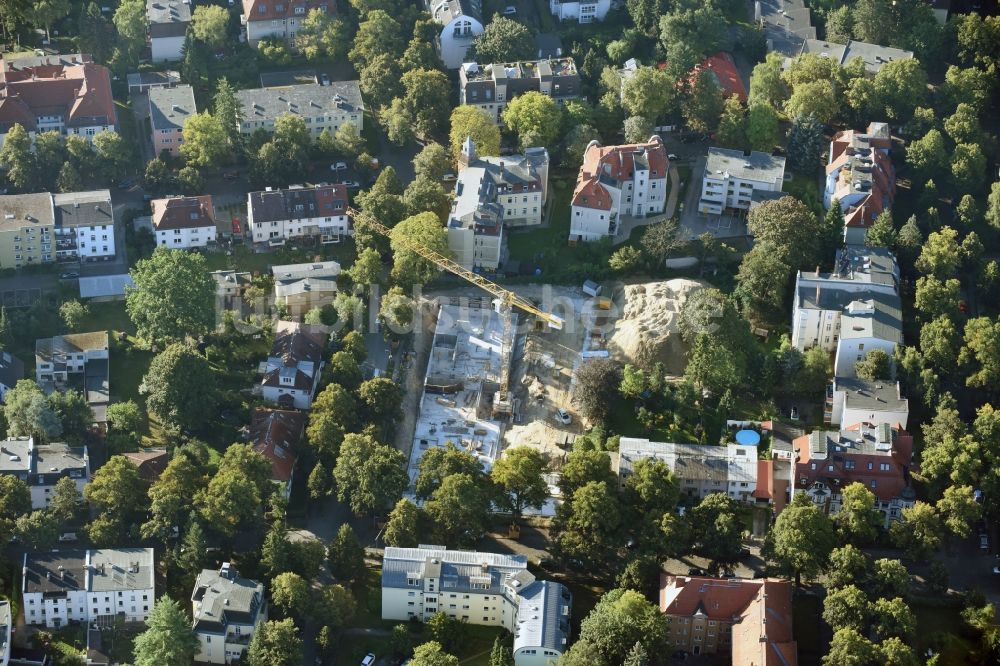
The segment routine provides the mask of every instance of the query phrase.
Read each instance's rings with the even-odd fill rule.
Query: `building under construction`
[[[441,304],[429,356],[423,391],[419,405],[408,469],[412,482],[416,477],[423,454],[434,447],[443,447],[449,441],[477,457],[488,471],[499,456],[505,421],[494,419],[494,397],[499,390],[502,375],[504,326],[501,315],[489,306],[489,301],[484,299],[479,305]]]

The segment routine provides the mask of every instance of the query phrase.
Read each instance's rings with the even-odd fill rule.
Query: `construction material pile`
[[[683,374],[687,361],[688,347],[681,339],[679,328],[679,315],[686,300],[694,293],[706,287],[704,283],[686,279],[674,279],[625,286],[622,311],[608,344],[609,351],[615,359],[649,370],[658,362],[663,363],[668,373],[675,375]]]

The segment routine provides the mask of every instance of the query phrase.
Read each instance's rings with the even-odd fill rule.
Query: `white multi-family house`
[[[285,114],[302,118],[315,141],[325,128],[332,134],[349,122],[359,136],[363,127],[364,107],[358,81],[334,81],[328,85],[314,83],[240,90],[235,95],[241,107],[239,126],[240,133],[248,136],[260,130],[273,134],[276,120]]]
[[[199,663],[226,664],[241,661],[257,627],[267,619],[267,604],[262,583],[242,577],[230,562],[222,563],[219,570],[205,569],[197,576],[192,595],[193,630],[199,642],[199,650],[195,660]]]
[[[581,23],[590,23],[596,21],[603,21],[611,7],[611,0],[549,0],[550,10],[553,15],[561,21],[566,20],[575,20]]]
[[[152,223],[157,246],[161,246],[173,249],[187,249],[204,247],[217,240],[216,215],[211,195],[198,196],[157,199],[152,201]]]
[[[308,325],[285,321],[278,321],[270,355],[261,365],[261,394],[264,400],[285,408],[309,409],[318,386],[324,364],[324,351],[328,335]]]
[[[893,360],[896,347],[903,342],[900,298],[898,296],[875,293],[850,302],[844,309],[841,319],[840,339],[837,344],[834,362],[834,376],[851,378],[856,376],[855,364],[860,361],[872,350],[881,349]]]
[[[463,144],[459,161],[459,173],[448,221],[448,244],[457,262],[469,269],[478,268],[496,270],[502,262],[505,228],[537,225],[541,223],[548,190],[549,157],[545,148],[528,148],[523,155],[496,157],[480,157],[470,137]]]
[[[844,308],[852,301],[879,294],[885,297],[899,296],[900,272],[894,255],[888,249],[859,246],[848,246],[837,253],[833,272],[827,273],[800,271],[797,275],[793,301],[791,342],[800,352],[817,345],[832,353],[839,343]]]
[[[874,223],[879,214],[891,207],[895,193],[895,173],[890,154],[892,142],[890,129],[888,123],[871,123],[864,134],[853,129],[836,133],[830,144],[824,191],[824,205],[828,210],[836,199],[844,215],[844,242],[853,245],[864,245],[866,233]]]
[[[114,210],[109,189],[95,191],[52,194],[55,223],[54,233],[56,244],[56,255],[58,260],[107,261],[116,255]]]
[[[908,401],[902,394],[899,382],[887,380],[867,380],[855,377],[835,377],[827,391],[824,413],[824,421],[832,425],[843,427],[858,423],[885,423],[905,429],[908,422]]]
[[[192,14],[190,0],[146,0],[146,12],[148,23],[148,33],[152,62],[180,61],[183,56],[183,48],[187,31],[192,19]]]
[[[499,124],[502,120],[502,113],[511,100],[526,92],[534,91],[543,93],[561,105],[569,100],[576,99],[581,93],[580,79],[573,57],[549,59],[480,65],[474,62],[462,64],[459,71],[460,85],[460,104],[474,106],[486,112]]]
[[[62,134],[80,136],[89,141],[98,133],[104,131],[116,132],[117,120],[109,70],[105,67],[94,63],[90,55],[70,54],[8,59],[0,59],[0,145],[13,124],[20,124],[32,137],[41,132],[57,131]]]
[[[416,548],[389,547],[385,549],[382,574],[382,616],[383,620],[426,621],[440,611],[456,620],[472,624],[503,627],[514,634],[513,655],[516,666],[545,666],[556,661],[568,647],[572,594],[560,583],[538,580],[527,569],[527,556],[468,551],[450,550],[443,546],[421,545]]]
[[[709,150],[702,182],[702,188],[699,204],[699,212],[703,214],[720,215],[727,209],[738,209],[745,210],[750,208],[752,195],[755,191],[770,192],[780,192],[782,189],[785,165],[785,158],[756,151],[746,154],[739,150],[712,147]]]
[[[283,42],[294,48],[294,37],[311,10],[316,9],[324,13],[335,11],[336,7],[334,0],[242,0],[243,13],[240,22],[245,26],[247,42],[256,48],[261,40],[271,40]]]
[[[57,629],[72,623],[93,623],[105,626],[117,621],[146,622],[155,601],[155,581],[154,552],[152,548],[122,548],[116,549],[67,550],[24,554],[23,561],[22,597],[25,622]]]
[[[482,0],[426,0],[426,8],[435,22],[441,25],[441,32],[437,40],[437,46],[445,67],[449,69],[458,69],[466,59],[466,54],[476,37],[484,32],[482,9]]]
[[[305,188],[271,189],[247,193],[247,218],[249,230],[255,243],[267,243],[271,245],[283,245],[285,241],[304,236],[317,236],[322,244],[336,243],[353,233],[349,211],[349,201],[346,186],[342,184],[333,184]]]
[[[73,446],[58,442],[36,445],[31,437],[12,437],[0,442],[0,474],[14,476],[25,482],[30,492],[32,508],[36,510],[48,507],[57,483],[63,478],[73,479],[78,491],[82,493],[90,478],[89,454],[86,446]]]
[[[289,317],[302,317],[310,310],[332,304],[337,294],[337,277],[340,272],[340,265],[333,261],[273,266],[272,271],[274,278],[274,290],[275,302],[284,307]]]
[[[43,387],[47,384],[61,385],[67,382],[70,374],[89,374],[88,369],[91,365],[96,366],[107,365],[109,358],[109,338],[106,330],[97,332],[69,334],[48,338],[41,338],[36,341],[35,355],[36,359],[36,381]]]
[[[659,136],[652,136],[647,143],[603,147],[596,141],[591,141],[584,154],[572,200],[569,239],[571,243],[581,241],[587,242],[617,236],[621,231],[620,216],[640,218],[663,213],[666,204],[669,161],[662,141]]]
[[[665,462],[670,468],[678,482],[681,492],[692,499],[699,500],[712,493],[724,493],[736,501],[751,502],[758,487],[757,446],[730,444],[723,446],[654,442],[647,439],[622,437],[620,441],[619,451],[612,465],[623,487],[634,471],[636,463],[641,460],[653,460]]]

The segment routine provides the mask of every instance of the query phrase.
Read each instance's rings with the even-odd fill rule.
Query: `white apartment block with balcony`
[[[621,233],[620,216],[640,218],[662,214],[666,204],[669,161],[660,136],[652,136],[647,143],[603,147],[596,141],[591,141],[584,154],[572,200],[569,241],[573,243],[595,241],[607,237],[614,238]]]
[[[824,413],[824,422],[835,426],[844,427],[863,422],[879,424],[884,423],[906,429],[908,421],[908,400],[903,396],[899,382],[888,380],[867,380],[859,378],[835,377],[827,390]]]
[[[793,302],[791,343],[801,352],[816,345],[832,353],[839,343],[844,308],[853,300],[864,299],[876,294],[886,297],[899,296],[900,272],[894,255],[888,249],[859,246],[848,246],[838,251],[833,272],[827,273],[800,271],[797,276]]]
[[[702,189],[698,209],[702,215],[720,215],[727,209],[748,210],[750,206],[752,196],[755,191],[778,192],[782,190],[785,165],[785,158],[756,151],[746,154],[738,150],[713,147],[709,149],[702,184]]]
[[[641,460],[655,460],[665,462],[674,474],[681,492],[693,500],[699,500],[712,493],[725,493],[734,500],[745,502],[753,501],[753,494],[757,489],[758,471],[756,446],[730,444],[719,446],[654,442],[647,439],[621,437],[617,456],[612,463],[622,488],[633,473],[636,463]]]
[[[264,585],[256,581],[242,577],[230,563],[222,563],[220,570],[204,569],[197,577],[192,594],[193,630],[200,646],[196,659],[197,663],[228,664],[241,661],[257,627],[267,619],[267,604],[264,594]]]
[[[590,23],[596,21],[603,21],[611,7],[611,0],[549,0],[550,12],[561,21],[566,20],[575,20],[581,23]]]
[[[495,271],[503,261],[506,228],[540,225],[547,196],[549,164],[549,157],[545,148],[528,148],[523,155],[496,157],[480,157],[470,137],[463,144],[459,161],[459,173],[447,226],[449,247],[458,262],[468,269],[479,268]]]
[[[382,576],[382,619],[398,621],[426,621],[440,611],[455,620],[479,625],[503,627],[514,634],[513,654],[515,666],[545,666],[556,661],[567,648],[569,638],[572,597],[568,589],[559,583],[537,580],[527,569],[527,556],[455,550],[433,545],[421,545],[416,548],[385,548]]]
[[[349,212],[349,202],[346,185],[334,184],[306,188],[272,189],[247,193],[247,222],[254,243],[267,243],[272,246],[283,245],[288,240],[307,236],[318,237],[322,244],[336,243],[353,234]]]
[[[476,37],[483,33],[482,0],[425,0],[425,6],[435,22],[442,26],[436,42],[442,61],[447,69],[458,69],[466,59],[466,54]]]
[[[155,581],[154,552],[152,548],[122,548],[115,549],[65,550],[24,554],[22,588],[24,618],[28,624],[58,629],[72,623],[91,623],[107,627],[117,621],[146,622],[155,601]]]
[[[109,189],[95,191],[52,194],[55,222],[55,235],[57,260],[102,261],[112,259],[116,255],[114,210]]]

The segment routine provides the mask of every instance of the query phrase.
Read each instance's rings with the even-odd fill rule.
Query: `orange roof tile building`
[[[844,237],[846,244],[863,244],[865,235],[880,213],[891,207],[895,194],[895,173],[890,156],[891,144],[890,128],[887,123],[876,122],[870,124],[865,133],[855,130],[839,131],[831,141],[825,183],[824,204],[827,209],[831,208],[834,198],[838,200],[843,211],[845,224]]]
[[[790,581],[769,578],[756,580],[674,576],[662,573],[660,585],[660,609],[667,616],[669,627],[668,638],[672,646],[697,655],[730,652],[733,666],[797,666],[797,645],[793,636],[792,603],[792,585]]]

